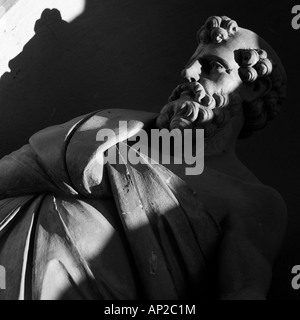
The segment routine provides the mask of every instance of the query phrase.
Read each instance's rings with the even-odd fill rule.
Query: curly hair
[[[269,89],[267,92],[251,102],[244,102],[243,108],[245,117],[245,122],[239,136],[241,139],[249,136],[255,131],[264,128],[269,120],[272,120],[279,112],[286,96],[286,86],[287,84],[285,72],[280,60],[274,51],[264,40],[259,37],[261,48],[253,48],[236,50],[234,53],[235,59],[239,66],[239,75],[243,83],[257,85],[262,79],[269,82]],[[239,31],[239,27],[235,21],[225,16],[212,16],[207,19],[205,23],[200,29],[197,34],[198,42],[203,44],[216,43],[220,43],[235,35]]]

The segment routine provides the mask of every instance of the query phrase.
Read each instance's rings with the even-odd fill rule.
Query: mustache
[[[187,102],[185,108],[184,107],[185,112],[180,112],[174,113],[166,127],[171,130],[176,129],[204,129],[204,137],[206,138],[210,137],[219,129],[224,128],[233,115],[227,108],[220,108],[210,109],[202,106],[195,108],[192,104]]]
[[[158,128],[166,128],[170,130],[177,129],[204,129],[204,134],[205,138],[211,137],[217,130],[224,127],[235,113],[235,108],[225,108],[230,104],[234,104],[238,101],[237,97],[233,94],[226,96],[221,92],[215,93],[211,96],[207,94],[205,90],[201,84],[193,82],[194,83],[187,83],[177,86],[173,91],[169,99],[169,103],[163,107],[157,119],[156,123]]]
[[[225,126],[228,122],[232,116],[231,112],[226,108],[216,108],[212,109],[202,106],[191,101],[180,102],[180,105],[175,106],[171,103],[167,104],[162,110],[160,114],[157,119],[156,123],[157,127],[161,129],[166,128],[170,130],[177,129],[204,129],[204,136],[207,137],[212,135],[217,129]]]
[[[195,127],[200,128],[204,127],[207,123],[211,122],[214,117],[213,109],[208,108],[196,103],[192,101],[184,101],[180,107],[180,105],[175,108],[174,112],[170,120],[169,127],[171,130],[177,128],[190,128]]]
[[[227,106],[229,102],[227,97],[221,92],[214,93],[211,95],[207,93],[204,87],[198,82],[187,82],[189,83],[184,83],[177,86],[172,92],[168,100],[170,102],[180,99],[183,95],[188,98],[198,103],[204,107],[217,108],[222,108]]]

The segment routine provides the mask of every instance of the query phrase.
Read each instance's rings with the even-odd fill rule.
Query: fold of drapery
[[[0,299],[172,299],[205,297],[208,286],[208,274],[213,264],[221,233],[218,225],[203,207],[201,202],[185,182],[161,165],[150,162],[148,157],[139,153],[141,164],[103,163],[103,154],[112,147],[132,149],[125,141],[141,129],[149,127],[155,119],[155,114],[125,110],[111,109],[98,112],[75,119],[63,125],[48,128],[34,135],[27,146],[0,161],[1,182],[0,194],[3,199],[0,203],[0,262],[7,270],[7,289],[0,291]],[[116,134],[108,139],[99,139],[99,131],[108,128]],[[127,122],[126,132],[119,128],[119,121]]]

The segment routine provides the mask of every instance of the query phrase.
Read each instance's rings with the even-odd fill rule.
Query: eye
[[[211,61],[210,63],[210,67],[211,71],[221,72],[225,72],[226,70],[226,69],[220,62],[216,61]]]
[[[226,68],[220,61],[216,60],[212,60],[204,58],[200,58],[199,61],[201,65],[202,69],[202,71],[208,74],[211,72],[215,72],[220,73],[226,72],[229,74],[231,73],[232,69]]]

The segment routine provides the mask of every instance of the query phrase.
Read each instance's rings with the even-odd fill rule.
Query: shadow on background
[[[237,20],[238,24],[257,32],[270,43],[281,58],[286,68],[289,82],[287,103],[281,114],[262,131],[254,134],[251,138],[239,142],[238,149],[240,158],[264,183],[272,186],[280,192],[288,205],[289,215],[288,231],[281,255],[275,266],[273,284],[269,298],[280,299],[300,299],[300,293],[291,288],[291,270],[293,266],[300,263],[300,241],[299,237],[300,219],[298,204],[300,198],[298,140],[299,135],[298,122],[300,111],[298,104],[300,91],[297,79],[300,68],[300,53],[299,40],[300,32],[292,29],[291,24],[293,3],[276,4],[272,1],[237,2],[232,0],[224,1],[174,0],[149,0],[142,3],[137,0],[87,0],[84,12],[70,23],[63,22],[57,10],[46,10],[35,26],[35,35],[26,45],[21,53],[9,63],[12,72],[3,75],[0,82],[0,157],[24,145],[33,133],[47,126],[64,122],[79,115],[103,108],[121,108],[157,111],[164,105],[172,89],[181,81],[180,72],[196,47],[196,32],[209,15],[226,15]]]

